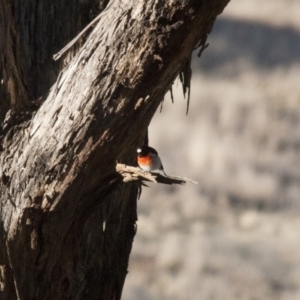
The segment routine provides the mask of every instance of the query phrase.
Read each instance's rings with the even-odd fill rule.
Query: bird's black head
[[[146,145],[142,145],[144,146],[137,148],[137,154],[140,156],[145,156],[149,154],[150,153],[157,155],[158,155],[157,151],[153,148]]]

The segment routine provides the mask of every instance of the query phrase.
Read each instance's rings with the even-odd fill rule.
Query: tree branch
[[[198,184],[198,183],[190,179],[185,177],[171,176],[165,176],[159,173],[152,172],[148,172],[144,171],[137,167],[128,166],[124,164],[117,163],[116,167],[116,171],[123,177],[123,182],[137,181],[138,180],[142,181],[146,181],[165,184],[170,184],[168,185],[177,184],[184,185],[187,183],[185,182],[190,182],[194,184]]]
[[[92,26],[96,24],[98,22],[102,15],[100,13],[96,18],[89,23],[78,35],[74,38],[63,48],[57,53],[53,55],[53,58],[55,61],[61,58],[72,46],[76,44],[83,35],[87,33],[88,30],[92,28]]]

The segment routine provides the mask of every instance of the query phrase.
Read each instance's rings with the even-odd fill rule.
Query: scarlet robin
[[[153,171],[157,170],[167,176],[165,172],[164,171],[162,163],[157,151],[153,148],[146,145],[143,146],[137,149],[137,161],[140,168],[145,171]]]

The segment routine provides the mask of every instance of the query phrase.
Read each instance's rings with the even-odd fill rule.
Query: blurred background
[[[199,59],[194,55],[192,93],[189,115],[185,116],[186,102],[183,98],[181,84],[175,82],[174,89],[175,104],[171,103],[169,95],[165,97],[162,113],[157,112],[150,126],[150,145],[157,149],[163,160],[165,171],[169,174],[189,177],[197,181],[199,185],[175,186],[151,185],[143,190],[138,206],[138,231],[135,239],[123,295],[123,300],[192,300],[196,299],[207,300],[300,300],[300,81],[300,0],[240,0],[230,2],[222,15],[220,15],[208,40],[209,46]]]

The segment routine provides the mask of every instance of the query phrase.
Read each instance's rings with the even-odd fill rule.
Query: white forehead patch
[[[141,153],[142,151],[139,147],[137,150],[137,153]]]

